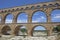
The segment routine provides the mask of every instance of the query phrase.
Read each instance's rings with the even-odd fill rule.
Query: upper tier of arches
[[[60,22],[60,10],[58,9],[54,9],[56,10],[52,10],[49,15],[49,16],[48,16],[46,12],[39,10],[37,10],[33,12],[30,14],[29,14],[25,12],[19,12],[15,17],[14,14],[10,13],[9,13],[4,16],[4,22],[7,23],[13,23],[13,22],[15,18],[16,23],[28,23],[29,20],[29,18],[32,23],[37,23],[48,22],[48,18],[50,20],[50,22]],[[0,16],[0,20],[1,22],[3,18]],[[51,17],[49,18],[47,17]]]

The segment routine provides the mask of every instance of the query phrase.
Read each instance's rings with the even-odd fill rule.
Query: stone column
[[[3,24],[5,23],[5,18],[6,17],[2,16],[1,21],[2,25]]]
[[[32,36],[32,34],[30,30],[28,32],[28,36]]]
[[[52,9],[51,8],[47,8],[45,11],[47,16],[47,22],[51,22],[51,11]]]
[[[17,23],[16,16],[14,15],[13,19],[13,23]]]
[[[47,18],[47,22],[50,23],[51,21],[51,11],[52,9],[51,8],[47,8],[45,12],[46,12]],[[52,32],[50,26],[51,28],[51,25],[47,25],[48,29],[48,35],[51,35]]]
[[[52,31],[50,30],[48,30],[48,36],[52,35]]]
[[[53,27],[51,23],[49,26],[48,24],[48,36],[52,35],[52,28],[53,30],[52,26]]]
[[[51,22],[51,18],[50,14],[47,14],[47,22]]]
[[[32,15],[33,11],[31,10],[27,10],[26,12],[28,15],[28,23],[32,23]]]
[[[31,34],[32,29],[32,25],[31,24],[27,24],[27,27],[26,25],[28,32],[27,30],[28,36],[32,36],[32,32]]]
[[[15,27],[14,23],[11,27],[11,35],[14,36],[16,35],[14,33]],[[14,25],[14,26],[13,27],[13,25]]]
[[[28,23],[32,23],[32,19],[31,15],[28,15]]]
[[[11,30],[11,35],[14,36],[15,36],[14,31],[15,30]]]
[[[4,26],[5,25],[0,25],[0,36],[4,35],[2,33],[2,29]]]
[[[12,12],[14,17],[13,18],[13,23],[17,23],[17,14],[20,12]]]

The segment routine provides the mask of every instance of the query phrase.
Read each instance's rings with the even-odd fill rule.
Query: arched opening
[[[35,6],[31,6],[31,9],[34,10],[35,8]]]
[[[19,26],[15,28],[15,35],[18,36],[27,36],[27,28],[24,26]]]
[[[12,23],[13,19],[13,15],[12,14],[8,14],[5,19],[5,23]]]
[[[56,34],[60,32],[60,25],[56,25],[58,26],[54,26],[53,31],[52,29],[54,35],[55,34]]]
[[[60,10],[55,9],[57,10],[53,10],[51,14],[51,22],[60,22]]]
[[[47,36],[47,31],[45,27],[41,26],[35,26],[33,29],[32,36],[38,37],[43,36]]]
[[[4,26],[1,31],[2,34],[5,35],[10,35],[11,32],[11,28],[8,26]]]
[[[20,13],[17,18],[17,23],[27,23],[28,21],[28,15],[25,13]]]
[[[47,18],[45,13],[41,11],[38,11],[34,13],[32,17],[32,23],[43,22],[47,22]]]
[[[39,9],[40,9],[40,5],[37,5],[36,8]]]

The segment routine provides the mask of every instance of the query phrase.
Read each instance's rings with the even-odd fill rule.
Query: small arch
[[[4,35],[10,35],[11,33],[11,28],[9,26],[5,26],[1,29],[1,33]]]
[[[3,11],[2,9],[1,13],[5,12]]]
[[[18,7],[16,10],[20,10]]]
[[[25,8],[20,8],[20,10],[23,10]]]
[[[12,11],[10,10],[9,8],[8,12]]]
[[[35,8],[35,6],[32,6],[31,9],[34,10]]]
[[[15,9],[12,9],[12,11],[15,11]]]
[[[54,5],[52,4],[47,5],[50,7]]]
[[[40,5],[37,5],[36,8],[39,9],[40,9]]]
[[[30,9],[29,7],[26,7],[25,10]]]
[[[33,27],[31,31],[32,36],[37,36],[38,37],[43,36],[47,36],[48,35],[48,31],[46,27],[45,29],[45,27],[40,25],[37,25]]]
[[[59,3],[55,3],[55,6],[60,6]]]
[[[48,6],[44,4],[42,7],[46,8]]]
[[[7,12],[7,10],[3,11],[6,12]]]

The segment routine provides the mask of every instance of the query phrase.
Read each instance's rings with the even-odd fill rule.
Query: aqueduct
[[[32,29],[36,26],[41,25],[45,27],[47,31],[48,34],[46,35],[51,35],[52,33],[53,27],[59,25],[60,25],[60,22],[51,22],[51,12],[54,10],[60,10],[60,1],[54,1],[56,2],[51,2],[41,3],[29,5],[17,7],[9,8],[5,9],[1,9],[0,12],[1,19],[0,28],[0,35],[4,35],[1,33],[5,32],[7,28],[8,29],[11,30],[10,34],[12,35],[16,35],[17,31],[16,30],[18,30],[18,25],[19,26],[24,26],[22,25],[26,26],[26,27],[28,31],[27,30],[28,36],[32,36]],[[32,17],[35,11],[36,12],[37,11],[41,11],[46,13],[47,18],[47,22],[39,23],[32,23]],[[21,13],[23,12],[26,12],[28,16],[28,23],[17,23],[17,16]],[[10,14],[10,13],[13,14],[14,18],[13,17],[13,22],[11,23],[6,24],[5,22],[6,16]],[[2,29],[5,28],[6,28],[5,31]],[[11,29],[9,29],[9,28],[10,28]],[[17,28],[17,29],[16,29],[16,28]]]

